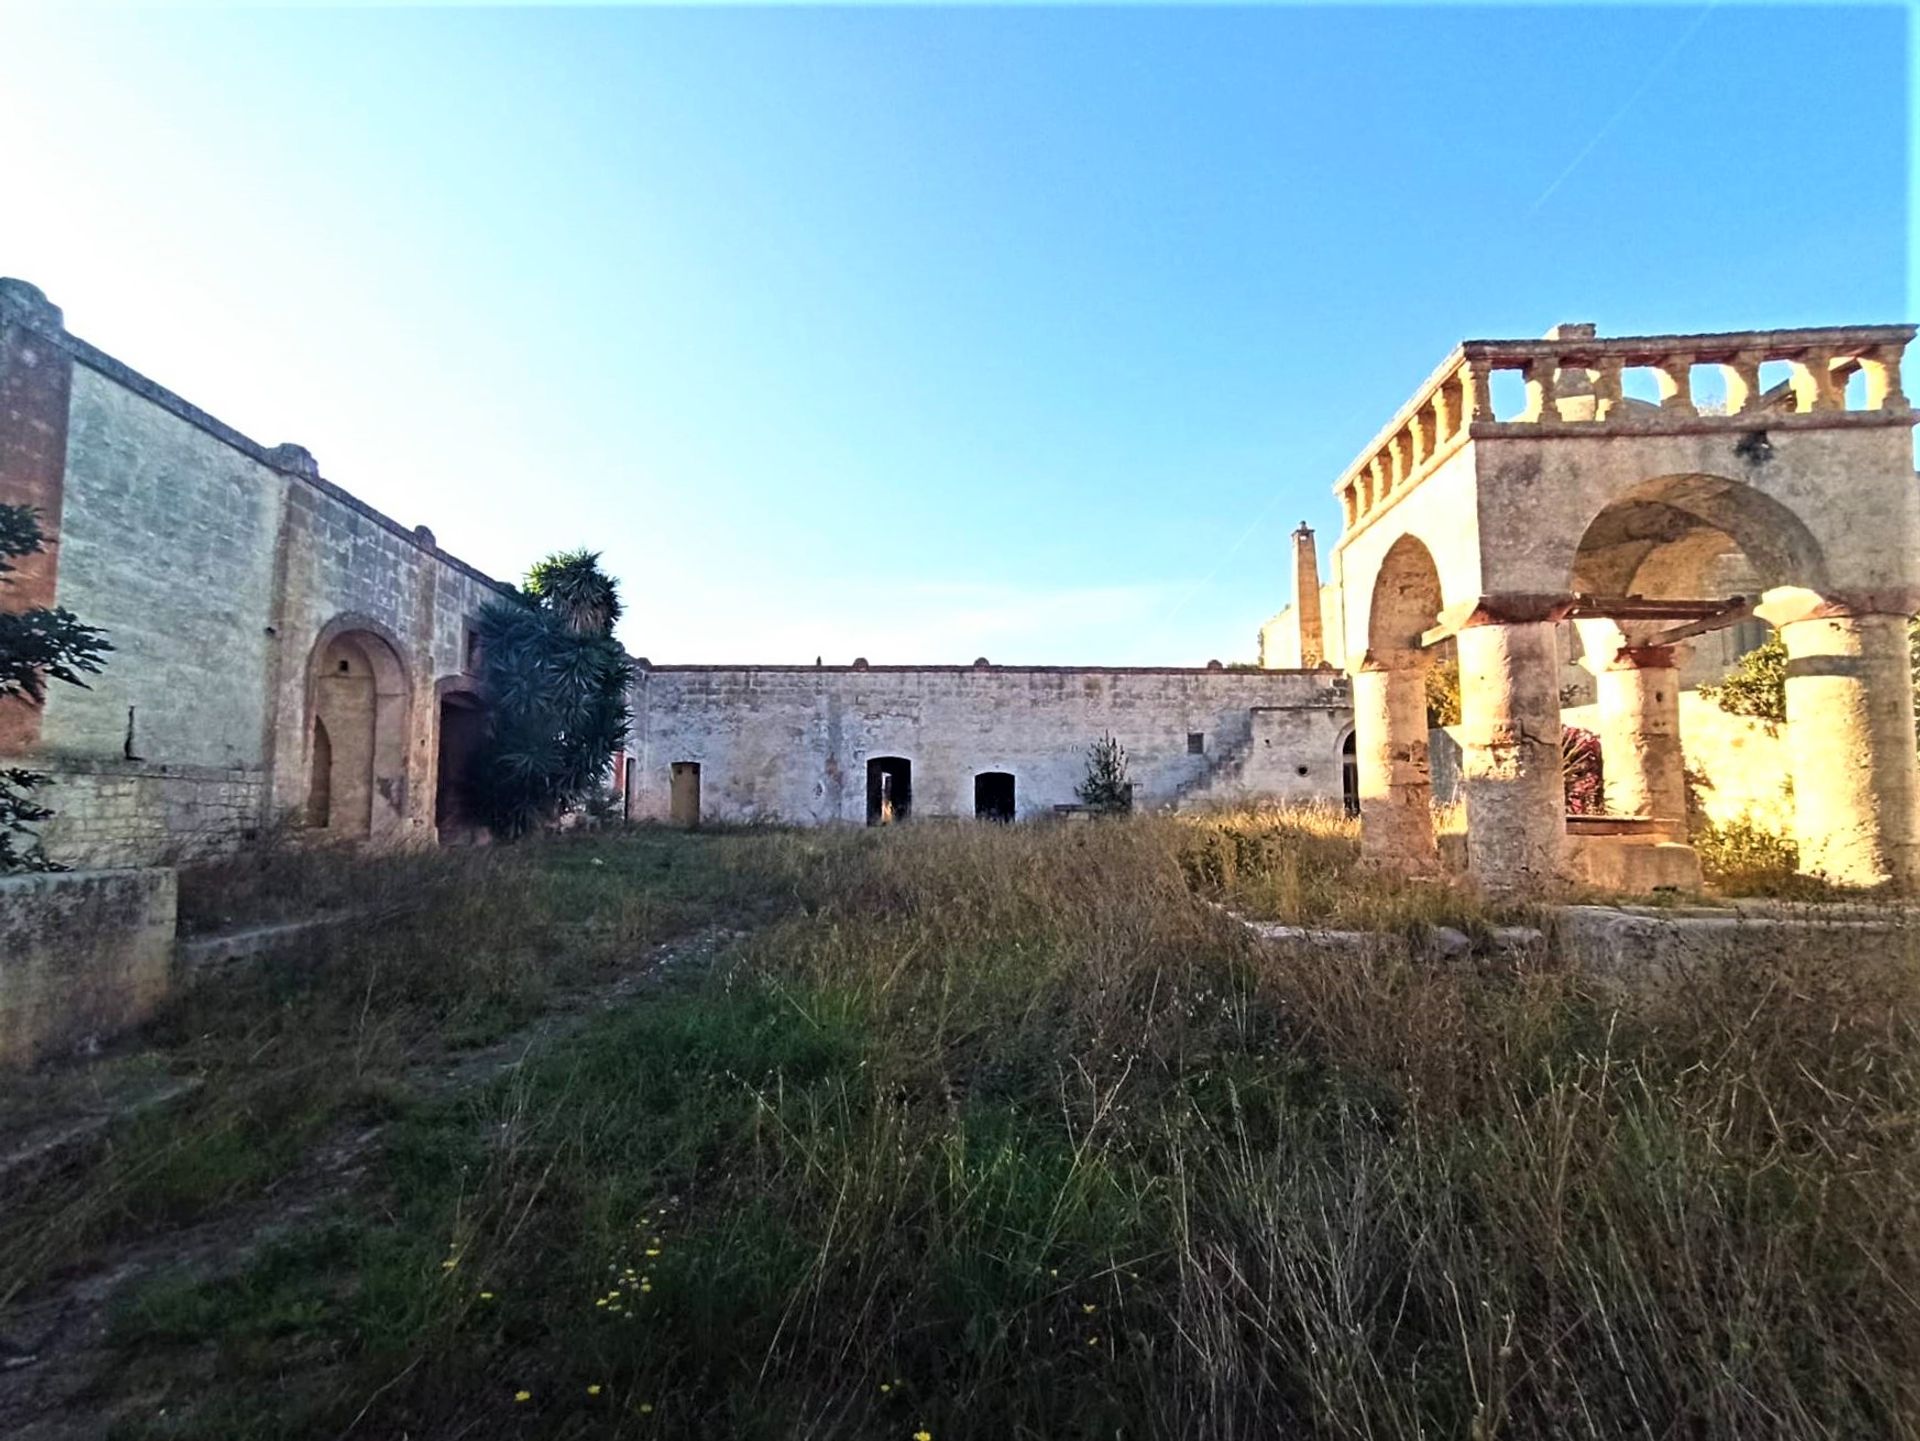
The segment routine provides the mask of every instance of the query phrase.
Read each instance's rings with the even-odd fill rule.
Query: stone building
[[[1150,809],[1261,797],[1338,805],[1351,782],[1349,704],[1346,680],[1333,669],[1289,670],[996,666],[984,662],[963,666],[642,666],[635,683],[628,807],[635,819],[878,823],[911,815],[1023,820],[1074,805],[1092,741],[1111,733],[1126,747],[1136,806]]]
[[[1543,340],[1470,340],[1459,345],[1335,485],[1344,525],[1323,579],[1311,529],[1294,532],[1292,603],[1260,631],[1260,667],[640,666],[632,694],[633,738],[610,772],[632,819],[878,823],[915,816],[1025,818],[1072,806],[1091,742],[1112,733],[1129,749],[1136,803],[1158,808],[1260,797],[1357,805],[1368,849],[1416,872],[1437,863],[1424,676],[1436,660],[1458,662],[1463,716],[1456,733],[1469,869],[1494,891],[1580,876],[1625,889],[1698,880],[1684,837],[1684,691],[1777,627],[1790,654],[1783,756],[1794,830],[1807,868],[1853,883],[1920,884],[1920,809],[1905,627],[1920,604],[1920,510],[1900,363],[1913,327],[1879,326],[1695,336],[1598,337],[1591,326],[1559,326]],[[392,843],[467,832],[471,820],[455,778],[482,732],[472,618],[501,585],[325,480],[305,449],[254,442],[65,331],[60,311],[28,284],[0,279],[0,500],[37,506],[53,544],[0,587],[0,605],[63,605],[107,631],[116,651],[89,689],[54,685],[44,707],[0,706],[0,756],[55,775],[49,852],[76,863],[127,864],[231,844],[283,823],[331,837]],[[1565,817],[1560,750],[1562,706],[1581,703],[1603,740],[1609,814],[1600,824]],[[1725,403],[1696,401],[1696,371],[1719,376]],[[1495,403],[1503,375],[1525,395],[1509,413]]]
[[[1699,335],[1599,337],[1591,325],[1562,325],[1540,340],[1471,340],[1459,345],[1335,484],[1344,520],[1327,588],[1307,586],[1262,634],[1262,656],[1303,656],[1315,630],[1353,679],[1363,837],[1376,856],[1418,871],[1436,864],[1424,675],[1436,661],[1458,661],[1461,693],[1460,764],[1470,871],[1494,890],[1522,889],[1571,874],[1629,889],[1698,878],[1683,836],[1686,807],[1681,693],[1775,627],[1789,654],[1782,754],[1791,783],[1792,828],[1805,869],[1854,885],[1920,885],[1920,805],[1906,627],[1920,605],[1920,501],[1901,363],[1913,326],[1873,326]],[[1567,676],[1579,664],[1603,746],[1609,818],[1570,823],[1562,801],[1561,704],[1585,698]],[[1513,375],[1524,397],[1510,413],[1496,407],[1494,378]]]
[[[0,605],[61,605],[106,631],[115,651],[87,689],[53,684],[44,707],[0,702],[0,758],[52,774],[55,815],[42,837],[49,854],[76,864],[132,864],[233,844],[276,824],[293,823],[345,838],[420,839],[462,821],[458,791],[439,784],[476,732],[470,617],[500,584],[436,547],[431,532],[391,520],[321,477],[313,457],[297,445],[262,446],[65,330],[60,310],[23,281],[0,279],[0,500],[35,505],[51,544],[0,587]]]

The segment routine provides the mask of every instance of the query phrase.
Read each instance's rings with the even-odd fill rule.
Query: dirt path
[[[362,1186],[385,1126],[338,1127],[309,1149],[298,1166],[271,1184],[264,1193],[176,1230],[110,1244],[87,1263],[10,1305],[0,1337],[0,1435],[15,1441],[92,1441],[107,1434],[112,1419],[93,1384],[113,1358],[107,1339],[110,1302],[127,1285],[164,1268],[190,1267],[210,1277],[236,1270],[263,1245]],[[710,927],[652,949],[602,982],[563,993],[539,1017],[510,1035],[479,1049],[460,1052],[430,1050],[410,1063],[397,1079],[414,1094],[431,1100],[484,1084],[522,1064],[531,1055],[578,1033],[596,1018],[673,976],[701,969],[748,933],[742,929]],[[192,1089],[176,1082],[171,1091],[147,1093],[94,1110],[49,1136],[29,1135],[7,1153],[18,1169],[43,1163],[48,1146],[83,1147],[102,1135],[110,1124],[142,1106],[165,1104]],[[84,1087],[84,1073],[64,1079]]]

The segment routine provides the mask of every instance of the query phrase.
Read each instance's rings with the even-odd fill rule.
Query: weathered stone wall
[[[1162,806],[1226,800],[1267,792],[1340,803],[1341,746],[1351,714],[1345,683],[1333,672],[990,667],[685,667],[645,668],[633,687],[634,818],[668,818],[672,764],[699,763],[703,819],[864,822],[868,759],[896,755],[912,762],[913,813],[919,817],[974,815],[974,776],[995,770],[1015,775],[1017,815],[1029,818],[1075,802],[1090,743],[1109,731],[1127,746],[1137,805]],[[1188,751],[1192,734],[1203,736],[1200,754]]]
[[[23,1066],[92,1037],[110,1035],[146,1019],[168,991],[176,918],[176,882],[171,869],[140,869],[0,876],[0,1066]]]
[[[105,630],[115,650],[86,690],[55,683],[40,711],[0,718],[0,752],[53,775],[55,817],[42,836],[50,855],[85,864],[140,864],[225,845],[285,819],[303,819],[312,777],[317,654],[335,637],[352,636],[380,657],[382,728],[361,750],[378,752],[375,838],[393,840],[432,837],[441,693],[469,688],[467,628],[498,583],[438,549],[429,531],[404,527],[325,480],[300,446],[264,447],[65,331],[57,309],[19,282],[3,281],[0,300],[0,392],[27,374],[32,396],[70,396],[59,446],[38,436],[61,419],[44,405],[0,407],[0,456],[63,457],[54,483],[24,462],[0,478],[0,500],[33,502],[58,527],[49,594],[0,593],[6,604],[58,603]]]

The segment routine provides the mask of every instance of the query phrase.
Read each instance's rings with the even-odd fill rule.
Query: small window
[[[1205,734],[1196,732],[1187,734],[1187,752],[1191,755],[1200,755],[1205,753]]]
[[[464,659],[463,668],[466,673],[472,675],[478,674],[480,669],[480,638],[476,629],[470,625],[464,628]]]
[[[342,659],[337,662],[337,669],[338,673],[346,674],[351,672],[350,663],[347,659]]]

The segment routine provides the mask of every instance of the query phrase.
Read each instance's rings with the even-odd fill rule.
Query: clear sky
[[[1286,599],[1288,530],[1304,518],[1334,541],[1333,479],[1456,341],[1590,319],[1612,334],[1900,320],[1907,312],[1907,15],[1901,8],[1647,8],[168,11],[0,10],[0,271],[40,284],[79,334],[261,441],[306,444],[328,477],[502,578],[552,548],[593,545],[625,583],[628,647],[657,661],[963,661],[1187,664],[1252,657],[1255,627]]]

